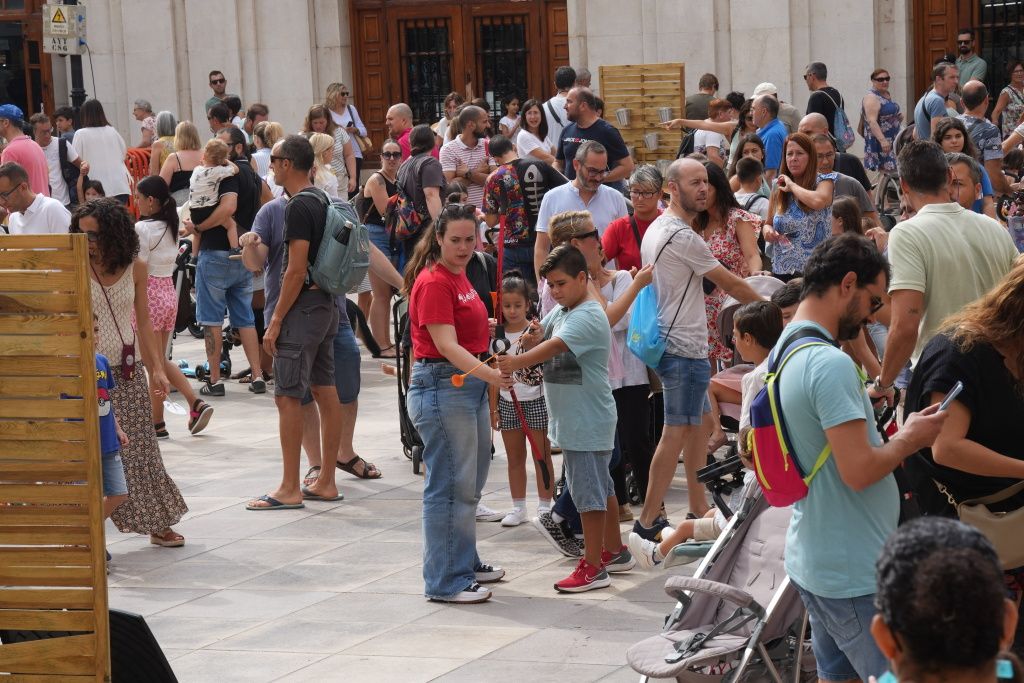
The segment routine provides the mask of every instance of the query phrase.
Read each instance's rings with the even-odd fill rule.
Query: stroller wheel
[[[638,483],[636,477],[632,471],[626,474],[625,481],[627,498],[630,503],[634,505],[640,505],[643,501],[641,497]]]
[[[188,331],[194,338],[198,339],[202,339],[204,335],[203,327],[195,322],[190,322],[187,327]]]
[[[198,381],[205,381],[208,373],[207,371],[206,364],[202,363],[196,366],[195,371],[195,376]]]
[[[411,457],[413,465],[413,473],[417,475],[421,473],[422,455],[422,447],[418,446],[414,446],[411,450]]]

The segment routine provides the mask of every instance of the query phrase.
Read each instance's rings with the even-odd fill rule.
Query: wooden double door
[[[568,24],[565,0],[480,1],[466,2],[459,0],[443,2],[356,0],[352,4],[355,101],[376,145],[385,139],[384,117],[389,106],[400,101],[412,107],[415,123],[433,123],[443,115],[443,100],[450,91],[460,92],[468,99],[481,96],[487,100],[493,117],[504,116],[504,103],[514,96],[522,101],[529,97],[548,98],[553,92],[553,69],[568,62]]]
[[[0,103],[12,103],[21,108],[27,118],[36,112],[53,112],[54,104],[51,61],[50,56],[42,51],[42,27],[41,0],[0,0]]]

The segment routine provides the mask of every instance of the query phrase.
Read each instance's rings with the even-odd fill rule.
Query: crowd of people
[[[124,142],[97,101],[25,119],[18,107],[0,104],[0,200],[10,234],[82,232],[89,236],[97,343],[116,418],[103,447],[108,511],[123,532],[146,533],[159,546],[183,545],[173,526],[188,508],[160,459],[159,439],[170,438],[162,404],[171,384],[189,401],[188,431],[206,430],[224,386],[220,363],[226,316],[251,368],[242,380],[257,395],[272,387],[280,418],[282,482],[246,505],[250,511],[271,511],[342,499],[335,470],[370,480],[383,474],[353,450],[361,359],[349,314],[355,304],[368,319],[367,347],[410,360],[407,412],[423,444],[423,577],[428,599],[457,603],[485,602],[506,571],[477,555],[476,523],[531,524],[577,567],[554,590],[571,594],[611,586],[611,574],[656,566],[678,542],[716,538],[728,520],[710,503],[696,473],[727,440],[720,405],[739,404],[738,451],[750,465],[750,403],[764,384],[770,359],[800,337],[818,341],[788,360],[778,404],[798,465],[814,479],[795,507],[786,542],[785,567],[808,610],[820,680],[867,680],[888,670],[927,672],[936,658],[922,632],[933,610],[908,568],[922,561],[929,587],[954,576],[935,557],[944,539],[958,538],[956,563],[976,569],[997,551],[966,529],[896,532],[903,497],[893,472],[914,459],[926,470],[920,504],[929,515],[956,516],[956,501],[984,497],[1024,479],[1019,415],[1024,407],[1024,264],[1008,228],[996,219],[996,200],[1020,189],[1011,158],[1024,156],[1024,65],[1010,63],[1007,86],[992,105],[970,30],[963,32],[906,121],[886,68],[872,70],[855,127],[822,62],[807,65],[808,105],[802,114],[769,82],[719,98],[719,79],[706,73],[669,130],[683,129],[679,157],[664,169],[636,163],[584,70],[559,67],[550,99],[507,93],[501,119],[492,120],[493,102],[448,94],[440,121],[415,124],[410,106],[397,102],[385,113],[386,140],[375,149],[345,84],[331,84],[301,122],[275,123],[263,103],[243,107],[220,70],[209,73],[208,141],[197,125],[135,101],[141,146],[151,148],[151,175],[135,185],[131,219]],[[321,290],[310,278],[331,203],[352,202],[368,230],[371,269],[349,299]],[[209,370],[197,393],[164,352],[178,306],[169,277],[182,237],[196,253],[196,320],[204,329]],[[987,645],[955,666],[984,667],[1013,640],[1013,623],[1024,588],[1024,568],[1003,567],[1012,602],[1005,622],[991,613]],[[509,510],[493,510],[479,502],[490,467],[492,431],[500,431],[508,459]],[[635,353],[631,322],[650,301],[662,350],[651,360]],[[895,388],[907,389],[904,423],[886,442],[875,429],[875,404],[896,402]],[[688,494],[687,518],[670,525],[664,503],[681,460]],[[885,177],[897,178],[902,212],[894,227],[871,193]],[[407,336],[390,338],[390,303],[396,291],[409,299]],[[537,514],[526,508],[529,469],[536,475]],[[551,454],[561,452],[566,487],[559,492]],[[944,411],[936,406],[957,381],[963,389]],[[379,154],[380,167],[363,179],[363,161]],[[725,306],[738,307],[727,330],[719,326]],[[751,278],[776,282],[769,298]],[[855,130],[864,140],[862,157],[851,149]],[[1020,495],[1003,502],[1003,511],[1017,509]]]

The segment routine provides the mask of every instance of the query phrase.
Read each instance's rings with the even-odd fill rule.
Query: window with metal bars
[[[528,77],[529,51],[526,44],[527,26],[527,16],[511,16],[477,17],[475,21],[477,70],[482,88],[481,94],[491,105],[490,116],[496,121],[505,115],[505,102],[518,97],[521,103],[528,95]]]
[[[431,124],[444,114],[443,101],[452,88],[452,56],[449,37],[450,28],[448,19],[407,19],[399,22],[400,54],[404,84],[404,92],[408,93],[407,101],[413,112],[414,122]]]
[[[976,44],[980,44],[979,54],[989,64],[985,81],[994,103],[999,93],[1009,82],[1008,66],[1011,60],[1024,58],[1024,0],[980,0],[979,21],[976,31]]]

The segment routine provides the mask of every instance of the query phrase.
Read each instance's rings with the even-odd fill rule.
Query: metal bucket
[[[667,176],[668,170],[672,163],[672,160],[666,159],[656,159],[656,165],[659,171],[663,177]]]
[[[628,156],[634,159],[636,158],[636,151],[634,146],[628,145],[626,147]]]
[[[673,109],[670,107],[659,107],[657,111],[660,123],[667,123],[673,119]]]
[[[653,132],[647,133],[643,136],[644,143],[646,147],[649,151],[656,151],[659,146],[659,136],[657,132]]]
[[[617,121],[619,125],[624,127],[629,126],[630,122],[630,110],[627,108],[620,108],[615,110],[615,114]]]

